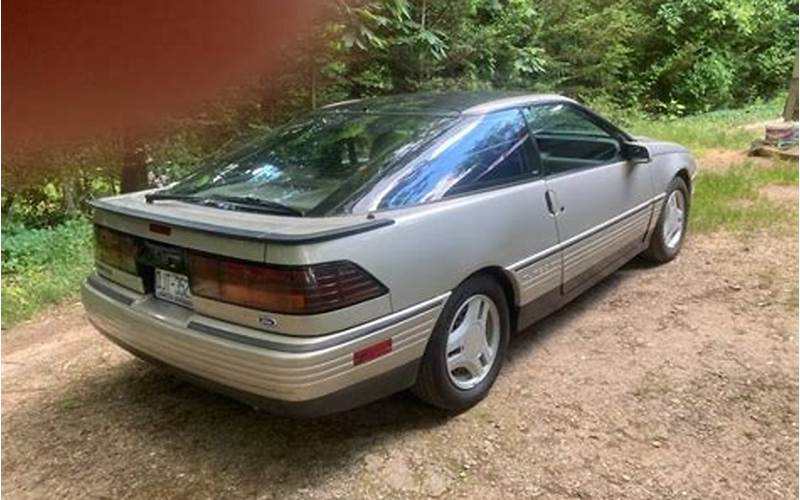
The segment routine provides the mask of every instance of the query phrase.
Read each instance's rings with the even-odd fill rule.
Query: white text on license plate
[[[160,269],[156,269],[155,290],[156,297],[188,307],[192,307],[192,299],[187,276]]]

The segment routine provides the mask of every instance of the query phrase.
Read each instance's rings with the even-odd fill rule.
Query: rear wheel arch
[[[478,275],[484,275],[488,276],[498,283],[503,289],[506,299],[509,311],[511,326],[511,333],[515,332],[517,327],[519,296],[519,290],[518,285],[511,275],[508,271],[499,266],[487,266],[474,272],[462,281],[462,283],[467,281]]]

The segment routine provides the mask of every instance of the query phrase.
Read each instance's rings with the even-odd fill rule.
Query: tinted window
[[[548,174],[555,174],[575,169],[601,165],[620,160],[618,140],[580,111],[569,104],[550,104],[530,107],[524,113],[539,151],[541,163]]]
[[[527,161],[531,156],[531,145],[527,128],[519,110],[510,110],[477,117],[470,117],[456,127],[427,153],[425,160],[393,180],[393,186],[379,204],[381,208],[393,208],[413,205],[435,200],[448,196],[508,183],[531,176]]]
[[[206,197],[220,196],[231,197],[251,197],[288,206],[306,213],[324,215],[343,212],[347,201],[361,188],[370,183],[397,164],[401,164],[407,155],[426,144],[454,122],[455,118],[430,115],[320,112],[305,117],[275,130],[249,146],[232,154],[226,159],[199,171],[178,183],[171,191],[175,193]]]

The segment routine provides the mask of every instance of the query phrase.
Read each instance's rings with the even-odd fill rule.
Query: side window
[[[423,162],[398,180],[381,202],[380,208],[393,208],[414,205],[443,198],[449,196],[514,182],[538,174],[538,168],[531,168],[529,162],[536,159],[525,122],[519,110],[509,110],[468,119],[428,152],[429,157]]]
[[[556,174],[576,169],[602,165],[621,160],[619,144],[618,140],[571,105],[560,103],[533,106],[525,109],[524,114],[539,152],[541,163],[547,174]]]

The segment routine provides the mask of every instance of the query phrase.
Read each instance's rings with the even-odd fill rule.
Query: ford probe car
[[[416,94],[343,102],[303,115],[163,189],[107,197],[94,202],[96,269],[83,286],[82,299],[90,321],[108,338],[139,357],[170,368],[196,382],[269,410],[311,416],[345,410],[410,387],[425,402],[452,412],[467,409],[485,397],[499,374],[511,335],[554,311],[637,255],[664,263],[676,257],[685,238],[695,167],[691,154],[680,145],[632,136],[580,104],[558,95],[479,93]]]

